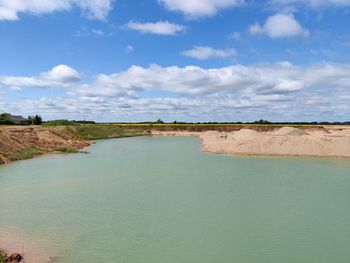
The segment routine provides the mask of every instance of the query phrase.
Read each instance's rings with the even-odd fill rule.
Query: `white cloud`
[[[96,29],[92,28],[92,29],[85,27],[83,27],[77,31],[74,35],[76,37],[80,37],[95,36],[103,36],[107,34],[102,30],[100,29]]]
[[[233,40],[239,41],[237,40],[242,40],[242,33],[240,32],[235,32],[231,34],[230,34],[229,38]]]
[[[41,78],[55,81],[60,82],[72,82],[80,80],[80,74],[74,69],[66,65],[59,65],[53,68],[49,71],[41,74]]]
[[[0,0],[0,20],[19,20],[19,13],[27,13],[37,15],[47,14],[59,11],[67,11],[75,7],[80,8],[87,17],[101,20],[105,19],[112,8],[112,4],[113,0]]]
[[[20,87],[12,86],[10,88],[11,91],[18,92],[22,91],[22,89]]]
[[[103,74],[97,75],[92,82],[84,84],[73,82],[79,79],[79,73],[67,66],[61,66],[32,77],[0,76],[0,83],[4,89],[12,87],[24,88],[29,87],[58,87],[65,88],[68,92],[61,96],[45,97],[39,100],[35,96],[25,99],[18,97],[13,101],[0,101],[0,106],[3,110],[27,115],[38,112],[48,118],[62,118],[91,119],[109,121],[137,121],[154,120],[159,118],[174,120],[175,116],[177,120],[202,121],[211,120],[221,121],[254,120],[264,118],[272,120],[281,120],[282,115],[285,120],[348,120],[350,109],[350,64],[325,63],[308,66],[297,66],[288,62],[272,63],[252,66],[234,65],[226,67],[207,69],[195,66],[179,67],[164,67],[157,65],[146,67],[133,66],[126,70],[109,75]]]
[[[210,47],[204,46],[194,46],[192,49],[181,52],[182,55],[185,56],[203,60],[211,58],[225,58],[234,56],[236,53],[235,49],[214,49]]]
[[[75,5],[76,5],[82,9],[89,18],[104,20],[112,9],[112,4],[113,0],[71,0],[74,6]]]
[[[0,83],[7,86],[18,87],[16,88],[25,87],[38,87],[42,88],[51,87],[55,88],[56,87],[68,87],[72,83],[80,80],[80,75],[77,71],[70,67],[66,65],[59,65],[46,72],[41,73],[37,76],[30,77],[18,76],[0,76]]]
[[[182,25],[171,23],[167,21],[158,21],[160,22],[150,23],[130,22],[124,26],[126,27],[126,28],[137,31],[143,33],[153,34],[162,35],[175,35],[186,30],[186,27]]]
[[[266,22],[262,26],[258,23],[253,24],[249,28],[249,32],[252,34],[265,34],[272,38],[300,37],[306,37],[309,35],[309,31],[303,28],[295,18],[292,14],[286,15],[288,14],[275,14],[275,15],[268,17]]]
[[[104,35],[104,31],[99,29],[92,29],[91,32],[96,35],[103,36]]]
[[[158,0],[159,3],[164,5],[168,10],[173,11],[177,11],[182,13],[189,18],[195,18],[215,15],[219,10],[223,9],[237,6],[243,4],[245,0]]]
[[[279,63],[253,66],[234,65],[221,68],[206,69],[195,66],[179,67],[175,66],[171,67],[162,67],[158,65],[152,65],[147,68],[136,66],[132,66],[128,70],[109,75],[102,74],[97,76],[94,83],[83,87],[80,91],[87,96],[119,96],[123,94],[129,96],[141,91],[159,91],[196,96],[199,95],[231,94],[239,91],[248,94],[284,94],[296,92],[307,88],[311,88],[325,87],[331,90],[335,88],[350,88],[350,65],[344,64],[337,64],[327,63],[305,68],[293,65],[288,62],[283,62]]]
[[[111,97],[120,95],[131,96],[140,91],[163,91],[177,94],[198,95],[230,94],[238,91],[246,93],[263,94],[281,94],[294,92],[309,88],[325,87],[329,89],[342,88],[350,89],[350,65],[346,64],[326,63],[308,67],[299,67],[287,62],[252,66],[235,65],[219,68],[206,69],[196,66],[176,67],[162,67],[158,65],[152,65],[146,68],[138,66],[131,66],[128,70],[109,75],[103,74],[97,75],[91,84],[75,84],[75,91],[90,97],[99,96]],[[80,75],[77,71],[66,65],[59,65],[48,71],[32,77],[10,76],[0,76],[0,83],[6,86],[25,87],[63,87],[70,88],[72,83],[80,80]]]
[[[134,51],[134,47],[132,45],[128,45],[126,48],[126,52],[128,53],[132,53]]]

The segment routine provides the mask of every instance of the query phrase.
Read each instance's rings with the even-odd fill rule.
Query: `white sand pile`
[[[274,132],[271,133],[271,135],[284,136],[297,136],[310,135],[304,131],[304,130],[292,127],[283,127],[278,130]]]
[[[211,136],[204,135],[200,135],[203,141],[203,149],[207,152],[242,155],[284,155],[307,156],[327,156],[350,157],[350,136],[342,136],[332,137],[325,135],[315,134],[311,131],[306,132],[300,129],[288,127],[284,127],[272,133],[261,133],[251,130],[243,129],[237,132],[232,132],[232,137],[229,135],[227,140],[217,140],[215,135],[211,133]]]
[[[272,133],[263,133],[248,129],[243,129],[236,132],[220,132],[216,131],[198,132],[174,132],[177,136],[194,135],[199,136],[202,140],[203,146],[203,150],[209,152],[214,153],[240,155],[279,155],[302,156],[321,156],[344,157],[350,157],[350,126],[344,126],[340,129],[339,127],[326,127],[326,130],[321,132],[319,128],[311,129],[307,129],[307,132],[301,129],[288,127],[284,127]]]
[[[252,138],[256,136],[259,136],[259,133],[256,131],[248,129],[242,129],[238,131],[233,134],[233,138],[236,139],[243,139]]]

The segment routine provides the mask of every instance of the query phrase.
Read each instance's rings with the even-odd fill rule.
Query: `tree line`
[[[16,116],[12,115],[9,113],[1,113],[0,116],[0,125],[41,125],[43,122],[42,117],[39,115],[28,116],[28,118],[26,119],[20,116]]]

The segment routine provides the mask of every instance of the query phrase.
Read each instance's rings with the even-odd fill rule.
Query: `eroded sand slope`
[[[67,127],[32,127],[10,126],[0,128],[0,164],[9,162],[18,159],[18,155],[34,149],[39,149],[44,152],[50,152],[65,148],[80,149],[90,145],[92,143],[77,139],[76,135],[70,131]]]

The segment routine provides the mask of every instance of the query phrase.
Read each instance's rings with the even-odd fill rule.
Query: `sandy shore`
[[[233,132],[224,132],[214,131],[196,132],[174,131],[169,132],[153,131],[152,135],[175,136],[197,136],[201,138],[202,142],[202,147],[205,152],[221,154],[244,155],[260,155],[283,156],[306,156],[329,157],[350,157],[350,126],[324,126],[316,129],[310,128],[303,128],[284,127],[268,132],[259,132],[248,129],[243,129]]]

